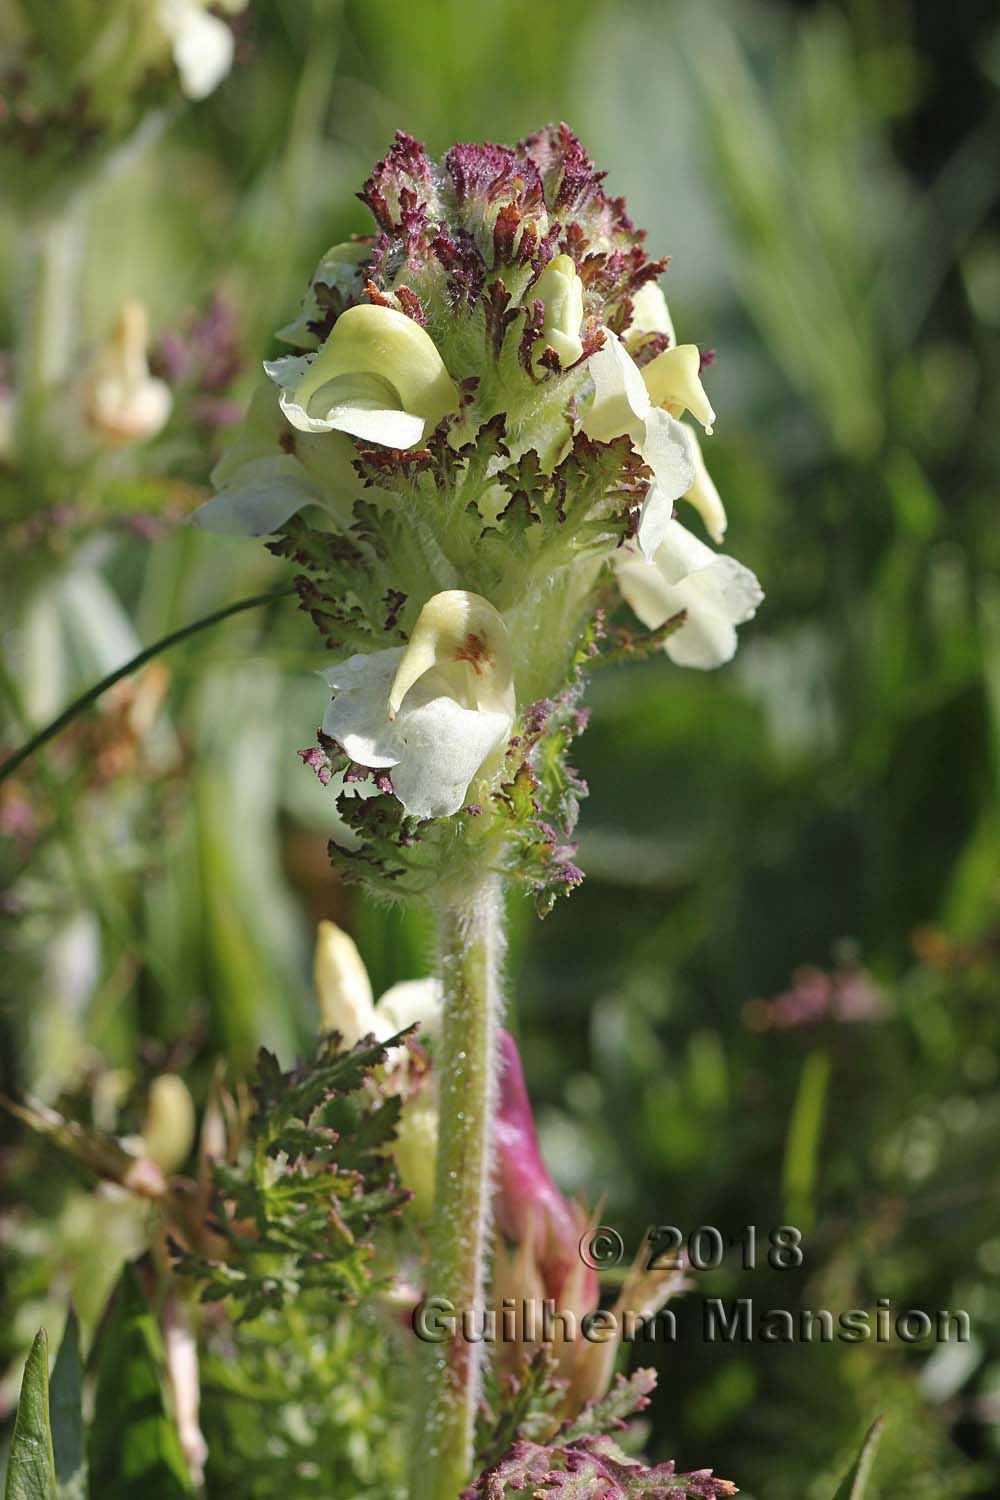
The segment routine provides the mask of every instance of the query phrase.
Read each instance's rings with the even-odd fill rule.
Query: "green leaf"
[[[819,1167],[819,1157],[826,1111],[830,1073],[830,1056],[824,1051],[817,1049],[806,1056],[788,1129],[783,1167],[782,1186],[786,1201],[786,1213],[790,1223],[808,1227],[813,1221],[815,1209],[814,1199]]]
[[[4,1500],[56,1500],[56,1476],[49,1416],[48,1389],[48,1339],[43,1328],[36,1336],[26,1363],[8,1461]]]
[[[476,1432],[477,1468],[482,1470],[496,1464],[518,1440],[528,1439],[537,1440],[553,1428],[556,1410],[565,1397],[565,1385],[556,1377],[556,1365],[549,1349],[542,1346],[518,1373],[501,1376],[495,1368],[487,1372],[484,1395],[480,1403]]]
[[[884,1426],[884,1418],[880,1416],[873,1423],[864,1440],[857,1458],[834,1495],[833,1500],[864,1500],[865,1494]]]
[[[545,1446],[529,1441],[519,1441],[500,1462],[481,1474],[466,1494],[469,1500],[513,1500],[529,1487],[534,1500],[595,1500],[626,1500],[645,1495],[655,1500],[721,1500],[739,1493],[733,1482],[715,1477],[710,1468],[679,1474],[672,1460],[652,1468],[631,1459],[607,1436],[581,1438],[562,1445]]]
[[[656,1372],[649,1368],[639,1368],[628,1377],[618,1373],[611,1389],[601,1398],[588,1402],[572,1421],[568,1422],[560,1429],[559,1438],[566,1443],[588,1435],[610,1433],[648,1405],[650,1393],[656,1385]]]
[[[80,1350],[79,1325],[75,1309],[70,1306],[63,1337],[52,1373],[49,1390],[49,1405],[58,1500],[87,1500],[87,1477],[82,1408],[82,1385],[83,1371]]]
[[[202,1282],[201,1300],[233,1299],[243,1323],[312,1291],[331,1299],[357,1300],[371,1287],[374,1253],[370,1235],[377,1220],[394,1215],[406,1199],[387,1149],[394,1137],[401,1107],[398,1096],[380,1097],[373,1071],[385,1060],[387,1050],[402,1043],[412,1027],[383,1043],[362,1042],[342,1053],[334,1036],[321,1040],[316,1058],[284,1073],[272,1053],[261,1049],[248,1147],[234,1164],[216,1162],[213,1221],[226,1243],[222,1258],[205,1259],[171,1244],[178,1272]],[[245,1225],[253,1223],[256,1232],[248,1236]]]
[[[164,1359],[159,1329],[131,1266],[126,1266],[113,1298],[111,1315],[98,1346],[95,1412],[90,1441],[91,1493],[105,1500],[180,1500],[193,1494],[181,1447],[168,1407],[164,1386]]]

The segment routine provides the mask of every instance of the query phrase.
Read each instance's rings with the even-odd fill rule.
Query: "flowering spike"
[[[218,465],[220,493],[198,518],[223,530],[277,531],[269,549],[297,563],[299,600],[338,659],[322,673],[331,693],[317,747],[302,757],[334,792],[345,845],[331,850],[342,870],[389,898],[426,897],[438,906],[444,1005],[437,1060],[441,1117],[428,1285],[470,1311],[483,1306],[492,1186],[493,1092],[500,1081],[498,1219],[504,1234],[493,1285],[557,1291],[567,1311],[592,1312],[597,1300],[593,1274],[573,1250],[581,1220],[551,1182],[541,1161],[516,1055],[506,1041],[504,1075],[495,1068],[502,880],[532,891],[541,912],[581,881],[572,837],[586,786],[567,757],[585,722],[578,701],[599,633],[593,622],[606,580],[616,576],[623,595],[675,662],[703,668],[727,661],[762,595],[750,570],[713,551],[674,520],[674,503],[687,495],[718,540],[726,520],[683,412],[710,429],[715,415],[701,385],[698,347],[678,345],[657,279],[664,269],[571,130],[560,123],[511,146],[458,144],[436,166],[413,138],[400,134],[361,192],[375,220],[371,237],[329,252],[288,335],[296,352],[264,367],[273,384],[255,396],[244,433]],[[470,1494],[500,1497],[507,1491],[723,1496],[732,1487],[705,1474],[641,1469],[589,1429],[548,1449],[522,1444]],[[415,1476],[412,1500],[458,1495],[468,1478],[475,1413],[481,1390],[481,1350],[461,1341],[427,1365],[425,1427],[434,1437]],[[561,1399],[570,1411],[607,1390],[615,1349],[564,1341],[557,1354],[569,1382]],[[372,1004],[346,939],[337,943],[333,1008],[343,1011],[347,964],[360,1011]],[[676,1286],[676,1272],[650,1279],[633,1270],[621,1293],[653,1311]]]

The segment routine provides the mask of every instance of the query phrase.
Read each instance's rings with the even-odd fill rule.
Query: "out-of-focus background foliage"
[[[556,117],[571,122],[671,267],[664,284],[680,336],[718,349],[709,387],[720,416],[708,459],[730,512],[729,547],[762,578],[768,597],[731,667],[706,677],[654,662],[603,671],[591,684],[593,718],[578,755],[593,791],[581,824],[586,886],[541,926],[516,909],[509,975],[546,1157],[562,1185],[596,1200],[633,1249],[647,1223],[802,1229],[802,1270],[741,1272],[733,1255],[678,1307],[679,1343],[652,1351],[662,1373],[649,1454],[714,1468],[767,1500],[824,1500],[865,1424],[880,1410],[890,1419],[873,1490],[880,1497],[993,1496],[1000,1486],[1000,528],[996,525],[1000,442],[1000,27],[991,3],[580,0],[572,7],[504,0],[474,8],[451,0],[257,0],[239,24],[238,67],[212,98],[188,108],[92,193],[86,205],[84,295],[73,316],[84,343],[103,338],[125,297],[142,298],[176,385],[172,425],[144,452],[77,489],[57,476],[15,496],[3,561],[5,747],[143,644],[217,606],[282,582],[282,566],[251,542],[207,536],[185,526],[225,436],[196,375],[177,376],[169,341],[219,299],[209,333],[217,356],[228,308],[244,364],[224,396],[238,404],[323,249],[367,225],[354,193],[399,126],[439,152],[456,139],[515,138]],[[244,1069],[262,1041],[289,1058],[315,1027],[309,968],[316,919],[330,915],[355,932],[379,989],[426,969],[428,940],[418,921],[359,902],[327,869],[330,804],[294,751],[310,742],[324,702],[310,625],[288,603],[238,617],[178,648],[23,770],[4,801],[4,1087],[139,1126],[148,1078],[179,1069],[202,1102],[217,1055]],[[27,1341],[72,1290],[90,1327],[136,1230],[122,1204],[97,1199],[49,1153],[8,1149],[6,1366],[8,1411]],[[757,1307],[967,1309],[974,1334],[969,1345],[709,1345],[699,1337],[701,1295],[752,1296]],[[13,211],[0,222],[2,285],[18,288],[24,228]],[[13,346],[18,295],[0,308],[0,348]]]

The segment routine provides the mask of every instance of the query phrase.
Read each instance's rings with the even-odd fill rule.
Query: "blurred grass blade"
[[[1000,192],[1000,183],[995,165],[1000,139],[1000,107],[995,106],[958,146],[927,191],[897,223],[871,287],[872,312],[890,334],[898,352],[907,349],[915,341],[961,251],[982,223],[987,222]]]
[[[83,1373],[80,1349],[79,1324],[75,1309],[71,1306],[50,1382],[49,1405],[58,1500],[86,1500],[87,1484],[82,1405],[82,1383]]]
[[[6,1500],[57,1500],[55,1464],[49,1416],[48,1341],[44,1329],[37,1333],[26,1363],[9,1455],[4,1495]]]
[[[291,587],[272,591],[233,603],[173,632],[146,648],[78,697],[61,713],[0,765],[0,782],[7,778],[26,760],[59,733],[117,682],[130,675],[163,651],[196,633],[239,612],[255,608],[295,592]]]
[[[868,281],[863,224],[850,219],[851,196],[841,186],[860,156],[855,122],[861,112],[850,69],[846,64],[842,26],[826,17],[801,22],[798,45],[789,51],[782,67],[760,78],[750,58],[750,42],[734,21],[708,6],[690,9],[681,45],[701,101],[708,158],[741,251],[732,269],[748,314],[757,324],[789,380],[827,422],[841,451],[861,458],[873,452],[882,434],[882,401],[874,329],[854,314]]]
[[[826,1051],[814,1050],[805,1060],[787,1133],[782,1182],[788,1220],[799,1227],[807,1227],[814,1219],[814,1195],[817,1181],[819,1150],[825,1117],[831,1059]]]
[[[882,1436],[885,1419],[880,1416],[873,1423],[864,1440],[857,1458],[834,1495],[833,1500],[864,1500],[868,1484],[878,1447]]]
[[[98,1344],[96,1401],[89,1453],[92,1494],[106,1500],[185,1500],[193,1493],[178,1435],[168,1409],[165,1390],[163,1346],[158,1325],[143,1295],[133,1268],[127,1264],[113,1296],[112,1312]]]

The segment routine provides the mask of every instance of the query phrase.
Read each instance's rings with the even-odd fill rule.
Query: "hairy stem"
[[[454,1500],[470,1478],[475,1416],[480,1394],[483,1343],[469,1341],[462,1333],[462,1315],[468,1311],[479,1326],[484,1307],[487,1262],[491,1243],[492,1131],[495,1106],[496,1038],[501,1008],[499,972],[503,949],[503,900],[499,878],[490,876],[442,904],[439,929],[439,970],[444,990],[443,1027],[436,1065],[439,1079],[439,1141],[428,1297],[446,1299],[457,1320],[450,1342],[428,1345],[421,1424],[413,1460],[412,1500]]]

